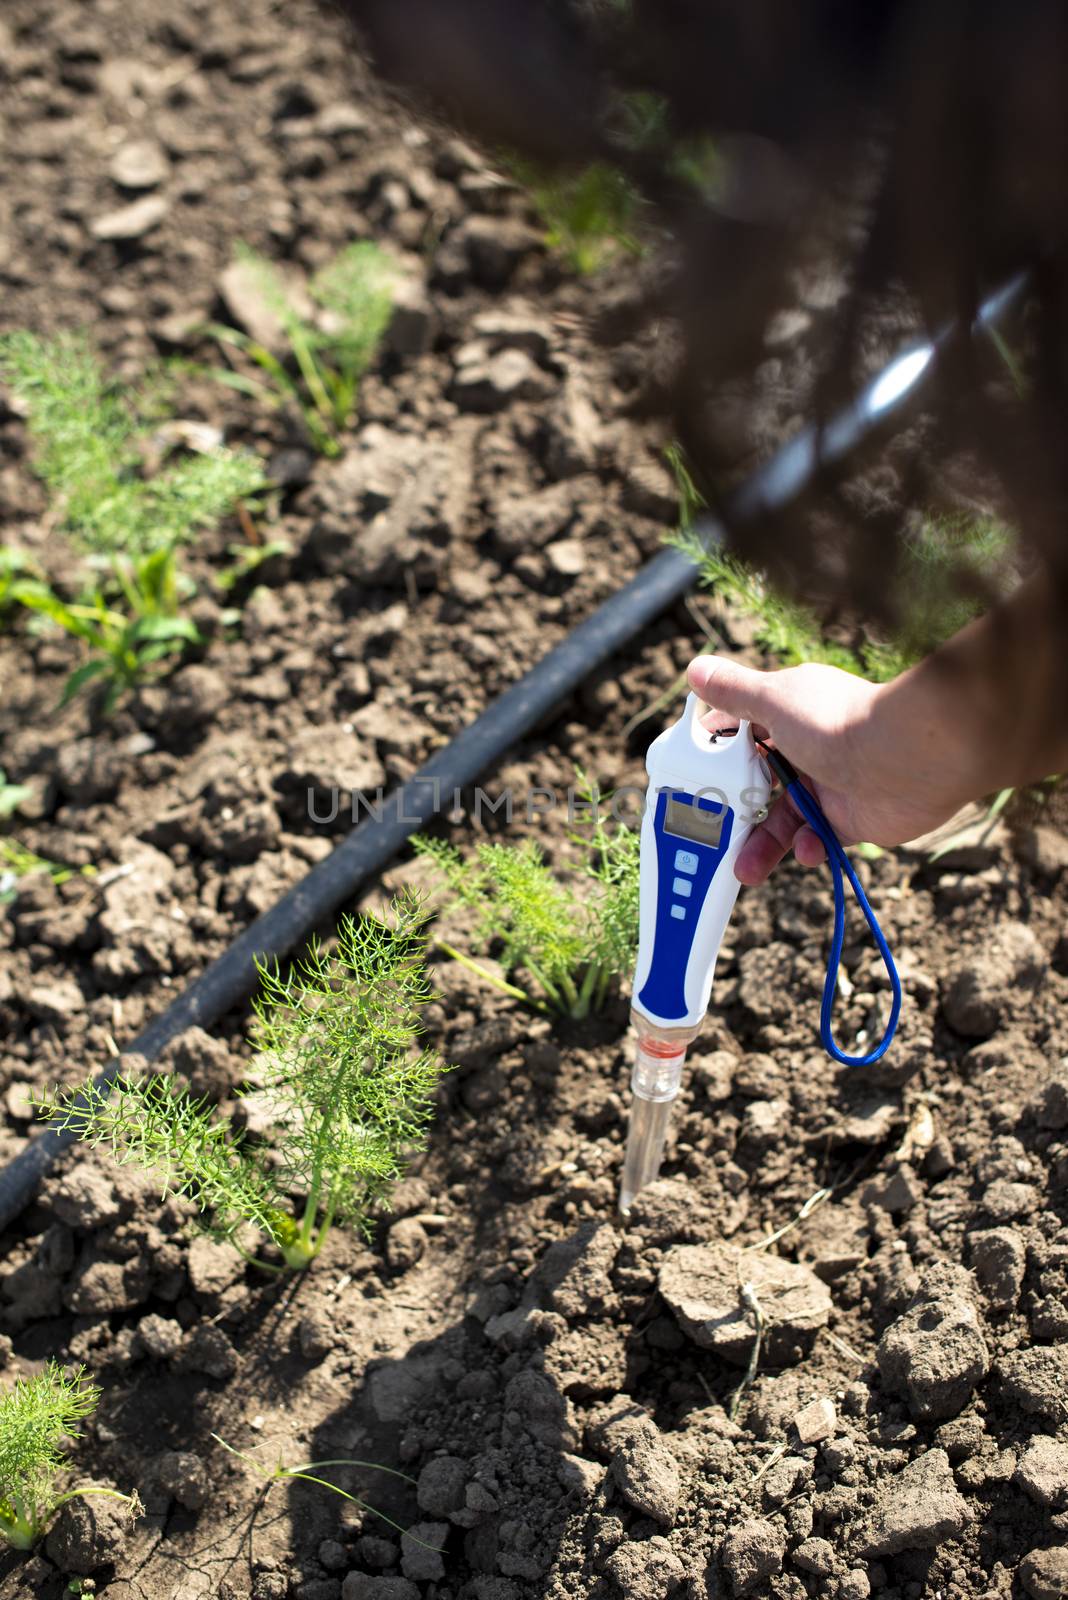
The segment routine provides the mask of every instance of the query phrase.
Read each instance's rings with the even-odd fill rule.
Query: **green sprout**
[[[515,846],[484,842],[470,858],[444,841],[420,835],[414,842],[415,851],[433,862],[451,896],[442,915],[458,907],[469,907],[477,915],[472,944],[480,951],[492,946],[502,968],[508,975],[526,974],[532,989],[504,980],[439,937],[437,944],[447,954],[503,991],[540,1010],[557,1012],[578,1019],[603,1006],[613,980],[627,974],[635,958],[638,922],[638,833],[622,826],[609,828],[595,809],[589,834],[574,839],[582,848],[582,861],[573,880],[565,884],[554,875],[537,844],[527,840]]]
[[[26,552],[14,546],[0,546],[0,620],[16,605],[16,589],[24,582],[41,580],[43,575],[39,566]]]
[[[27,582],[16,586],[12,597],[25,608],[47,619],[88,646],[89,657],[69,675],[59,703],[64,704],[89,684],[96,683],[104,689],[103,710],[107,715],[122,695],[143,681],[156,663],[202,641],[194,622],[178,612],[183,589],[173,545],[137,556],[113,555],[107,564],[116,598],[98,586],[79,602],[68,602],[45,582]]]
[[[47,339],[22,330],[0,338],[0,380],[7,385],[24,416],[34,450],[33,467],[51,495],[56,522],[83,549],[99,552],[126,551],[136,555],[192,539],[199,530],[213,526],[236,504],[260,492],[267,484],[261,464],[249,454],[219,448],[184,457],[146,476],[145,456],[154,453],[153,438],[167,401],[167,381],[151,373],[138,386],[121,384],[108,375],[84,334],[66,333]]]
[[[236,259],[246,265],[267,306],[278,320],[290,355],[288,362],[243,331],[213,322],[206,329],[221,345],[229,360],[231,351],[245,356],[257,372],[229,367],[212,372],[218,380],[272,407],[291,407],[301,419],[311,443],[320,454],[334,456],[341,452],[340,436],[353,420],[361,380],[372,362],[391,315],[397,268],[381,248],[366,240],[348,245],[312,278],[309,288],[323,315],[313,321],[294,305],[291,292],[275,264],[244,245],[237,248]]]
[[[298,1480],[312,1483],[326,1489],[370,1512],[420,1546],[440,1554],[440,1548],[421,1539],[386,1514],[355,1495],[319,1475],[326,1468],[366,1468],[392,1476],[414,1486],[418,1480],[398,1470],[378,1463],[352,1458],[339,1458],[288,1466],[279,1459],[273,1468],[269,1468],[248,1453],[235,1448],[216,1433],[210,1436],[227,1452],[251,1468],[265,1483],[264,1498],[276,1482]]]
[[[68,1374],[52,1359],[41,1373],[30,1379],[17,1378],[13,1387],[0,1397],[0,1536],[16,1549],[28,1550],[42,1537],[52,1516],[63,1504],[81,1495],[114,1498],[138,1511],[137,1499],[90,1482],[60,1493],[55,1480],[65,1461],[62,1447],[65,1437],[79,1438],[78,1425],[95,1411],[101,1390],[85,1377],[84,1366]]]
[[[9,818],[28,800],[32,798],[33,791],[31,787],[10,782],[4,769],[0,766],[0,821]]]
[[[523,185],[542,220],[547,248],[561,256],[571,270],[583,276],[593,275],[621,255],[639,256],[644,248],[635,230],[635,216],[639,207],[639,197],[621,169],[606,163],[595,163],[570,173],[547,173],[519,157],[509,157],[507,163],[519,183]]]
[[[86,876],[94,876],[97,870],[92,864],[78,868],[41,857],[11,837],[0,837],[0,905],[13,899],[22,880],[35,873],[46,873],[57,887],[79,874]]]
[[[233,558],[230,565],[215,575],[216,587],[226,593],[242,584],[273,558],[292,555],[292,545],[284,539],[277,539],[261,544],[246,544],[232,543],[227,546],[228,554]]]
[[[395,899],[388,922],[369,915],[342,921],[333,954],[315,942],[286,976],[263,964],[252,1040],[260,1048],[258,1087],[272,1124],[271,1140],[262,1143],[234,1131],[206,1101],[194,1098],[185,1086],[164,1075],[120,1076],[109,1091],[91,1083],[41,1105],[45,1119],[94,1146],[109,1146],[116,1158],[160,1173],[165,1192],[188,1196],[213,1235],[228,1240],[249,1260],[238,1235],[250,1223],[279,1249],[288,1268],[303,1269],[319,1254],[334,1223],[345,1223],[367,1231],[372,1209],[402,1174],[408,1154],[423,1145],[443,1064],[433,1050],[415,1050],[423,1009],[432,997],[425,967],[425,912],[414,895]],[[294,1215],[291,1196],[303,1198],[303,1207]]]

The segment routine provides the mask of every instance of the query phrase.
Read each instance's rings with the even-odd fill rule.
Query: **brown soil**
[[[1068,1170],[1063,849],[1056,833],[1003,828],[935,862],[906,850],[860,867],[907,978],[908,1006],[888,1064],[852,1073],[828,1062],[814,1033],[830,906],[826,878],[787,869],[740,901],[671,1137],[663,1178],[621,1223],[615,1209],[628,1092],[625,1000],[583,1026],[548,1025],[440,962],[431,1036],[453,1063],[430,1144],[369,1243],[339,1234],[299,1283],[265,1283],[228,1250],[190,1236],[184,1211],[130,1171],[75,1152],[3,1242],[1,1383],[54,1355],[92,1368],[105,1397],[77,1452],[78,1471],[141,1493],[147,1514],[132,1527],[100,1510],[64,1514],[42,1553],[0,1558],[0,1597],[55,1596],[88,1571],[109,1600],[363,1600],[658,1600],[662,1596],[968,1597],[1068,1593],[1068,1241],[1061,1195]],[[431,323],[424,353],[393,347],[366,383],[359,429],[340,461],[310,462],[281,422],[200,381],[183,390],[183,409],[270,453],[287,449],[293,478],[278,515],[293,555],[260,572],[237,629],[224,629],[212,581],[237,530],[223,529],[188,556],[206,648],[101,724],[84,702],[54,710],[74,649],[19,629],[0,638],[2,765],[38,793],[19,839],[48,858],[99,869],[56,888],[38,876],[0,911],[0,1156],[14,1156],[29,1135],[28,1092],[81,1078],[125,1042],[344,831],[309,818],[307,792],[401,780],[656,550],[674,507],[655,441],[627,418],[648,369],[642,351],[594,352],[583,330],[591,296],[543,254],[520,196],[490,180],[478,156],[400,114],[377,95],[337,29],[303,6],[160,9],[13,0],[0,26],[8,158],[0,246],[6,326],[88,325],[123,370],[181,347],[239,236],[309,269],[352,236],[375,235],[423,264]],[[486,786],[567,786],[577,761],[608,785],[637,780],[655,716],[625,733],[633,714],[663,692],[704,637],[693,612],[679,607],[508,757]],[[142,239],[101,243],[91,224],[126,201],[108,173],[116,149],[135,135],[163,146],[165,215]],[[10,534],[60,567],[17,417],[4,418],[0,500]],[[243,1014],[175,1045],[171,1064],[229,1107],[248,1058]],[[791,417],[806,370],[806,325],[829,305],[816,292],[764,373],[768,437]],[[212,1435],[272,1466],[351,1456],[382,1465],[333,1474],[375,1512],[306,1482],[264,1485]],[[882,980],[861,939],[847,950],[840,1036],[873,1026]],[[769,1325],[760,1373],[729,1415],[756,1333],[741,1283],[754,1283]],[[751,1252],[827,1186],[834,1192],[765,1252]],[[705,605],[729,647],[746,648],[746,625]],[[405,862],[367,890],[372,899],[415,870]],[[567,833],[558,813],[544,838],[555,852]]]

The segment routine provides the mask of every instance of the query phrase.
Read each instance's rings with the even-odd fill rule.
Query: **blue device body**
[[[659,792],[653,818],[659,892],[656,902],[653,948],[649,972],[636,998],[642,1008],[667,1022],[684,1019],[688,1012],[684,985],[700,916],[708,892],[729,848],[735,816],[730,806],[676,789]],[[687,808],[694,820],[685,834],[668,829],[669,815],[677,827]],[[693,835],[703,830],[709,837],[718,829],[718,842],[713,844]]]

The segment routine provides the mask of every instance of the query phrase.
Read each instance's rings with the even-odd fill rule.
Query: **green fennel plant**
[[[323,315],[314,320],[298,308],[282,274],[272,262],[246,246],[239,246],[235,257],[246,265],[265,302],[279,321],[289,353],[288,363],[248,334],[227,325],[212,322],[207,330],[227,352],[234,351],[246,357],[256,372],[229,367],[212,371],[218,380],[272,407],[290,407],[300,418],[315,450],[330,457],[341,452],[340,436],[352,421],[357,405],[360,381],[370,365],[390,320],[397,269],[386,253],[368,240],[350,244],[316,273],[308,286]]]
[[[395,899],[388,921],[367,915],[342,921],[334,953],[315,942],[287,974],[261,964],[261,991],[254,1003],[259,1096],[268,1113],[272,1134],[263,1142],[240,1133],[175,1079],[161,1075],[121,1076],[108,1094],[89,1083],[77,1091],[51,1098],[40,1107],[50,1124],[70,1130],[92,1146],[107,1146],[120,1159],[159,1172],[165,1192],[188,1196],[210,1232],[247,1254],[238,1236],[249,1223],[275,1245],[289,1268],[304,1268],[318,1255],[334,1223],[368,1229],[371,1209],[403,1171],[407,1156],[424,1141],[443,1064],[433,1050],[416,1048],[422,1012],[432,995],[425,967],[425,910],[413,895]],[[291,1196],[304,1201],[294,1213]]]
[[[607,163],[595,163],[570,173],[546,173],[519,157],[510,157],[507,164],[527,192],[544,225],[546,246],[565,261],[571,270],[582,276],[593,275],[621,255],[640,256],[644,248],[635,230],[635,216],[639,207],[638,195],[621,170]]]
[[[8,387],[24,416],[33,448],[32,466],[50,493],[55,522],[83,551],[140,553],[191,540],[199,530],[215,525],[235,504],[259,493],[267,484],[261,463],[248,453],[219,448],[178,458],[149,475],[143,470],[153,436],[169,405],[168,383],[158,374],[148,374],[138,386],[110,378],[84,333],[63,333],[51,339],[20,330],[0,337],[0,381]]]
[[[514,846],[483,842],[469,858],[444,841],[425,836],[414,839],[414,850],[434,863],[451,897],[441,912],[447,923],[450,910],[463,906],[475,912],[474,947],[482,952],[492,946],[504,973],[527,975],[531,989],[503,979],[440,937],[438,948],[494,985],[539,1010],[553,1011],[578,1019],[603,1006],[613,980],[627,974],[636,956],[638,920],[638,833],[621,825],[610,828],[596,811],[588,833],[574,838],[581,850],[581,863],[566,884],[553,873],[537,844],[528,840]]]
[[[1005,589],[1012,583],[1010,531],[991,517],[959,515],[927,518],[905,538],[897,581],[901,624],[889,638],[865,638],[857,649],[829,640],[816,612],[779,591],[761,572],[723,549],[706,547],[694,530],[696,512],[705,504],[676,446],[667,451],[680,494],[680,525],[669,539],[698,565],[701,583],[717,592],[736,610],[756,623],[755,643],[784,667],[807,662],[826,663],[882,683],[891,679],[969,622],[981,609],[980,593]]]
[[[79,1496],[97,1496],[118,1499],[138,1511],[137,1499],[89,1482],[60,1493],[56,1479],[65,1462],[62,1446],[65,1437],[79,1437],[78,1425],[95,1411],[101,1390],[86,1378],[84,1366],[67,1375],[59,1364],[51,1359],[40,1374],[28,1379],[16,1378],[14,1386],[0,1397],[0,1537],[16,1549],[28,1550],[42,1537],[52,1516],[63,1504]]]

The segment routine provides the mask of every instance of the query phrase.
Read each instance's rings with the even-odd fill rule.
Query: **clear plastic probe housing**
[[[633,1094],[620,1194],[620,1210],[626,1213],[640,1190],[655,1180],[658,1175],[673,1103],[679,1092],[687,1048],[700,1030],[660,1028],[636,1010],[631,1014],[638,1036],[631,1086]]]

